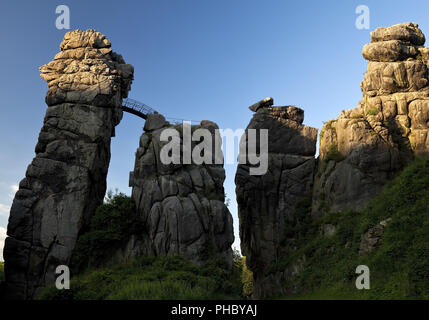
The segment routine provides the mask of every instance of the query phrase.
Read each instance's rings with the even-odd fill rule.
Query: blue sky
[[[123,55],[124,59],[135,67],[135,79],[129,96],[145,103],[167,116],[195,120],[209,119],[218,123],[221,128],[246,128],[252,114],[247,107],[262,98],[273,96],[276,105],[297,105],[305,110],[305,124],[318,128],[322,127],[322,122],[337,117],[341,110],[355,107],[361,96],[359,85],[366,69],[366,62],[361,55],[362,46],[370,40],[369,32],[377,27],[412,21],[418,23],[423,32],[429,34],[429,1],[363,0],[326,1],[184,0],[148,0],[141,1],[1,1],[0,6],[0,22],[2,74],[0,78],[1,97],[0,142],[0,252],[8,217],[8,212],[18,183],[24,177],[27,166],[31,162],[46,108],[44,100],[48,85],[39,77],[38,67],[52,60],[66,31],[55,29],[56,7],[62,4],[69,6],[71,14],[71,30],[93,28],[103,33],[111,40],[113,50]],[[137,117],[125,114],[112,141],[112,156],[108,179],[108,188],[116,188],[129,194],[128,176],[134,165],[134,155],[144,123]],[[228,197],[232,199],[230,207],[233,217],[238,241],[238,224],[234,180],[236,165],[226,165],[227,177],[225,187]],[[370,8],[370,30],[360,30],[355,27],[356,7],[362,4]]]

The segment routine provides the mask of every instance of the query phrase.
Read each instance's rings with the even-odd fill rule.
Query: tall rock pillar
[[[321,131],[320,138],[320,154],[314,188],[313,213],[315,217],[322,216],[328,212],[342,211],[347,209],[360,210],[376,195],[380,192],[386,183],[391,179],[416,155],[429,154],[429,49],[424,47],[425,37],[416,23],[404,23],[388,27],[378,28],[371,33],[371,42],[365,45],[362,52],[364,58],[370,62],[361,85],[363,97],[356,108],[343,111],[338,118],[326,122]]]
[[[140,255],[158,256],[173,255],[182,255],[197,263],[202,263],[211,258],[220,258],[232,265],[232,251],[231,246],[234,240],[232,216],[225,204],[225,196],[223,184],[225,179],[225,171],[223,167],[223,156],[220,150],[221,140],[217,125],[213,122],[205,120],[198,125],[170,125],[161,114],[149,114],[140,141],[136,154],[135,168],[131,175],[132,197],[136,204],[137,211],[145,228],[145,235],[137,246]],[[176,133],[178,157],[177,162],[167,163],[162,160],[163,151],[169,143],[161,136],[169,131]],[[201,147],[203,142],[213,141],[205,145],[204,151],[200,151],[198,155],[205,154],[201,162],[195,158],[197,148]],[[187,148],[187,140],[192,154],[192,159],[184,161]],[[217,149],[219,153],[213,153]],[[203,141],[199,140],[204,136]],[[191,132],[193,137],[191,142]]]
[[[54,282],[56,276],[55,271],[57,266],[68,264],[78,236],[81,231],[88,223],[97,206],[101,204],[106,190],[106,179],[110,158],[110,143],[116,127],[122,117],[122,98],[127,96],[133,77],[133,67],[125,63],[122,57],[112,51],[110,41],[102,34],[93,30],[75,30],[66,34],[60,46],[61,50],[52,61],[40,68],[42,78],[48,82],[49,91],[46,96],[47,109],[44,121],[35,150],[36,156],[28,167],[25,178],[21,181],[11,209],[4,251],[5,263],[5,274],[9,298],[30,299],[43,287]]]
[[[286,276],[284,272],[269,272],[271,268],[277,264],[283,258],[294,250],[293,239],[289,239],[286,228],[294,220],[296,203],[305,197],[311,195],[315,163],[314,157],[316,149],[317,129],[303,125],[304,111],[294,106],[272,107],[273,102],[270,97],[250,107],[255,113],[246,130],[246,140],[250,129],[255,129],[257,138],[261,129],[268,129],[268,171],[262,175],[252,175],[249,170],[251,166],[247,162],[239,164],[235,178],[240,228],[241,249],[249,269],[253,272],[254,288],[254,297],[259,298],[280,294],[282,290],[281,282]]]

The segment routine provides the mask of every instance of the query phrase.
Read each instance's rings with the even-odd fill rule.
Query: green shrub
[[[72,258],[72,271],[79,273],[89,267],[96,267],[101,264],[110,256],[112,249],[117,248],[133,234],[137,234],[142,233],[143,227],[136,212],[135,205],[131,198],[121,193],[114,194],[108,193],[106,203],[98,207],[95,214],[91,220],[90,229],[79,237]]]

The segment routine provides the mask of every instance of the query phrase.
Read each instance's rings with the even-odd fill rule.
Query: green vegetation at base
[[[79,273],[88,268],[94,268],[102,265],[104,261],[110,257],[112,250],[119,247],[128,239],[131,234],[142,234],[143,226],[139,219],[135,209],[135,204],[131,198],[122,193],[113,194],[110,190],[104,204],[98,207],[95,214],[91,220],[90,229],[79,237],[72,259],[72,269],[75,273]]]
[[[297,294],[282,298],[291,299],[429,299],[429,159],[423,158],[414,161],[396,178],[385,187],[381,194],[374,198],[362,212],[333,212],[316,221],[309,222],[307,218],[310,214],[310,202],[305,199],[298,204],[298,213],[295,221],[286,232],[296,237],[298,250],[271,267],[270,272],[278,272],[306,258],[302,270],[295,278],[284,283],[285,288],[297,288]],[[359,255],[361,236],[372,227],[389,218],[389,222],[385,228],[381,244],[373,251],[364,255]],[[367,265],[370,270],[371,290],[357,290],[355,286],[357,276],[355,272],[357,265]],[[325,224],[335,225],[336,232],[332,236],[322,235],[321,230]]]
[[[194,264],[180,256],[154,257],[144,257],[138,258],[129,263],[117,265],[111,267],[87,271],[83,274],[73,278],[70,282],[70,290],[59,290],[54,286],[44,289],[37,299],[42,300],[137,300],[146,299],[150,300],[167,299],[238,299],[242,297],[242,285],[241,281],[242,269],[242,257],[235,254],[232,268],[228,267],[222,259],[211,260],[200,266]]]
[[[105,203],[98,207],[88,230],[80,236],[73,254],[71,266],[72,271],[71,290],[57,290],[54,286],[44,289],[37,299],[75,299],[80,300],[121,299],[238,299],[244,296],[242,280],[244,264],[244,258],[234,251],[233,267],[228,266],[223,259],[210,258],[210,251],[206,261],[203,265],[197,266],[181,256],[153,257],[140,257],[123,264],[109,265],[112,251],[125,244],[131,235],[144,235],[144,230],[136,212],[134,203],[130,197],[116,191],[116,193],[108,192]],[[247,285],[246,293],[250,292]]]

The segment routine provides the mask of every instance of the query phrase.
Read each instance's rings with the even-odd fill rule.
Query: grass
[[[243,289],[241,281],[242,265],[242,258],[236,255],[232,269],[228,268],[223,260],[209,260],[200,267],[180,256],[168,256],[166,257],[143,257],[136,259],[129,263],[117,265],[107,268],[88,270],[83,274],[73,278],[70,283],[70,290],[58,290],[53,286],[44,289],[37,299],[42,300],[129,300],[198,299],[241,299]]]
[[[6,286],[4,272],[4,262],[0,262],[0,300],[4,299],[4,295],[5,293],[4,291]]]
[[[299,249],[272,267],[270,273],[283,270],[302,256],[306,257],[305,266],[298,276],[284,283],[285,287],[294,286],[299,289],[295,296],[280,297],[287,299],[429,299],[429,159],[420,158],[416,160],[384,188],[383,192],[373,199],[365,209],[360,212],[333,212],[316,221],[310,222],[305,220],[305,209],[309,215],[310,205],[300,204],[301,214],[298,214],[292,227],[288,227],[287,233],[293,234],[297,239]],[[372,252],[363,256],[358,255],[361,235],[381,221],[391,217],[391,220],[384,231],[383,240],[380,246]],[[371,290],[356,290],[355,285],[356,275],[355,270],[358,265],[367,265],[371,273]],[[326,223],[334,224],[337,232],[331,237],[326,237],[320,234],[320,227]]]

